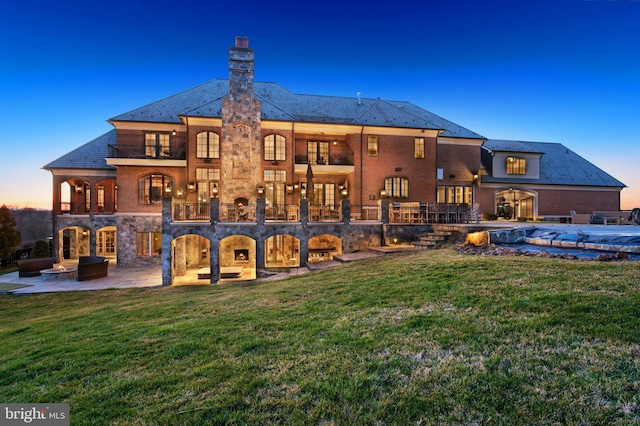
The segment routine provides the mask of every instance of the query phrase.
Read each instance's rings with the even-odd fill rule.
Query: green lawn
[[[618,425],[640,424],[640,270],[638,262],[595,262],[523,257],[463,256],[450,249],[389,255],[276,282],[52,294],[17,297],[0,295],[0,402],[67,402],[71,406],[71,424],[152,424],[167,425],[234,424],[406,425],[411,424],[551,424]]]

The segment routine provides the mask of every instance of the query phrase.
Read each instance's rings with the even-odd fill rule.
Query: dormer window
[[[526,174],[526,159],[519,157],[510,156],[506,158],[506,173],[512,175],[522,175]]]

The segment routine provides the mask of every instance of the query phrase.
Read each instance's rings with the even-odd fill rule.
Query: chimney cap
[[[248,41],[249,41],[248,37],[246,37],[236,36],[235,41],[235,47],[238,48],[248,48]]]

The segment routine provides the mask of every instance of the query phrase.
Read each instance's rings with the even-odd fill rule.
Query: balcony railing
[[[339,206],[333,206],[313,204],[309,204],[309,215],[308,222],[338,222],[342,221],[341,211]]]
[[[222,222],[250,222],[256,220],[256,213],[255,206],[239,206],[232,203],[225,203],[220,205],[220,214],[219,220]]]
[[[198,203],[196,202],[192,203],[187,202],[183,203],[173,203],[173,221],[209,221],[210,217],[210,203]]]
[[[351,205],[351,221],[371,221],[376,222],[380,221],[380,209],[378,205]]]
[[[299,222],[299,207],[296,203],[291,205],[265,206],[265,221],[280,221]]]
[[[109,158],[151,159],[161,159],[186,160],[186,152],[184,144],[178,146],[172,145],[168,147],[159,146],[147,146],[139,144],[123,144],[113,145],[109,144]]]
[[[328,158],[319,157],[312,165],[347,165],[354,166],[354,156],[352,152],[342,152],[338,154],[329,154]],[[295,164],[309,164],[309,159],[308,155],[304,154],[299,154],[295,156]]]
[[[85,203],[80,203],[60,202],[60,209],[59,213],[65,215],[71,214],[74,215],[80,215],[93,213],[101,215],[108,215],[113,214],[117,211],[115,203],[103,203],[97,206],[96,206],[95,210],[87,209]]]

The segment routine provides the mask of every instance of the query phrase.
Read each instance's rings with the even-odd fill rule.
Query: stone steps
[[[436,248],[440,246],[444,243],[451,237],[452,233],[449,231],[437,231],[427,233],[423,235],[420,235],[416,241],[412,242],[412,245],[417,248],[425,249]]]

